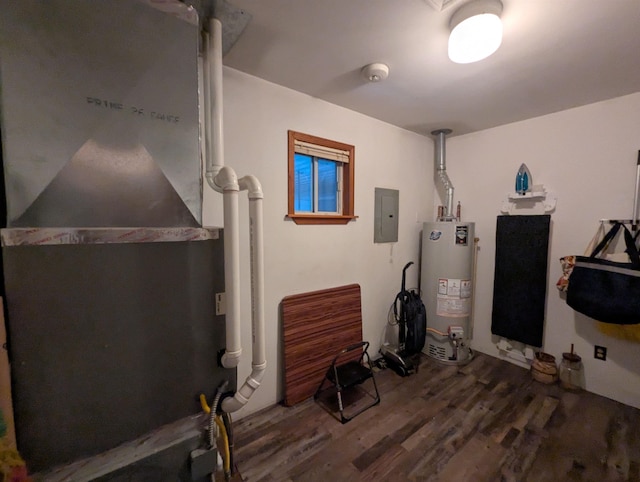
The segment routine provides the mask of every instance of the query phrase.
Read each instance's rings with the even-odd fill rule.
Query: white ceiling
[[[640,91],[640,0],[504,0],[502,17],[504,29],[502,46],[492,57],[474,64],[454,64],[447,58],[448,23],[453,12],[468,0],[453,0],[441,11],[433,6],[439,0],[229,0],[232,5],[246,10],[253,18],[223,61],[226,66],[422,134],[444,127],[452,128],[455,136]],[[360,74],[361,67],[372,62],[385,62],[390,68],[389,79],[378,83],[368,83]]]

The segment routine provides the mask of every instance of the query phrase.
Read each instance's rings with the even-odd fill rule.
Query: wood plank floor
[[[544,482],[575,481],[640,481],[640,411],[591,393],[565,391],[558,385],[544,385],[531,379],[527,370],[479,353],[469,364],[463,367],[445,366],[423,356],[418,373],[402,378],[389,369],[378,371],[376,377],[382,402],[343,425],[312,399],[290,408],[278,405],[245,418],[235,424],[235,463],[244,481],[441,481],[507,481]]]

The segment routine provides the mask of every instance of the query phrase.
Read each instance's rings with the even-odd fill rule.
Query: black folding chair
[[[368,352],[369,342],[364,341],[352,345],[340,351],[334,358],[314,396],[315,400],[324,402],[325,408],[329,408],[326,400],[320,395],[328,393],[330,389],[335,392],[337,399],[337,407],[340,414],[339,419],[332,410],[328,410],[344,424],[359,414],[379,403],[380,398]],[[372,383],[374,395],[371,390],[368,391],[359,386],[370,379]],[[323,388],[327,380],[331,385],[326,388]],[[357,356],[356,350],[361,350],[361,354]]]

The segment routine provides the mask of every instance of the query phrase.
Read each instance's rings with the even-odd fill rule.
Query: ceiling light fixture
[[[500,47],[502,40],[502,23],[500,17],[502,10],[502,3],[498,0],[473,0],[460,7],[453,15],[450,22],[451,33],[448,44],[448,56],[454,63],[472,63],[486,58],[492,54]]]
[[[363,67],[361,71],[364,78],[371,82],[378,82],[384,80],[388,77],[389,73],[389,68],[386,64],[382,63],[373,63]]]

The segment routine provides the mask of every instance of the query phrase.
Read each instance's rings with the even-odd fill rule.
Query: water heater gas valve
[[[454,340],[463,339],[464,335],[464,328],[461,326],[453,325],[448,327],[448,335],[450,339]]]

